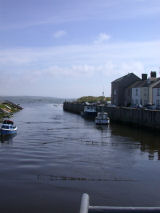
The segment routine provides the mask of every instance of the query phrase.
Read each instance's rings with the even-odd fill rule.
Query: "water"
[[[1,140],[0,147],[0,211],[4,213],[9,212],[23,212],[54,213],[79,212],[80,200],[82,193],[87,192],[90,196],[90,204],[95,205],[134,206],[160,206],[159,186],[160,184],[160,135],[153,133],[114,124],[104,128],[98,127],[92,122],[86,121],[78,115],[64,112],[61,104],[30,102],[29,104],[23,102],[24,109],[14,115],[14,120],[18,127],[18,134],[14,137]]]

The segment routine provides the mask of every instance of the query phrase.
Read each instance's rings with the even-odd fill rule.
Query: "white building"
[[[132,86],[132,105],[140,105],[144,106],[148,104],[152,105],[153,103],[153,87],[160,83],[160,78],[156,78],[156,72],[151,72],[151,74],[150,78],[147,79],[146,77],[140,81],[138,81],[134,84]]]
[[[153,104],[155,105],[156,109],[160,109],[160,83],[158,83],[155,87],[154,85],[153,92]]]
[[[141,88],[140,87],[136,88],[138,87],[134,88],[132,88],[132,104],[135,105],[140,105],[141,103]]]

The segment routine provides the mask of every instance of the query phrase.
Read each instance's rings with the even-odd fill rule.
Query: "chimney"
[[[147,74],[142,74],[142,80],[147,80]]]
[[[151,71],[150,76],[152,78],[156,78],[156,71]]]

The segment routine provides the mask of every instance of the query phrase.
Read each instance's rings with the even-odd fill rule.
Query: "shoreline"
[[[12,102],[7,100],[8,101],[0,101],[0,122],[2,122],[4,118],[8,118],[12,117],[13,114],[23,109],[21,106]]]

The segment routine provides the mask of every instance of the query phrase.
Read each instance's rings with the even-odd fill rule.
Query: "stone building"
[[[111,84],[111,104],[118,106],[123,106],[127,105],[127,103],[125,99],[125,94],[126,94],[125,90],[131,85],[137,81],[138,81],[141,79],[133,73],[130,73],[126,75],[113,81]],[[130,101],[131,99],[131,93],[130,95]]]

